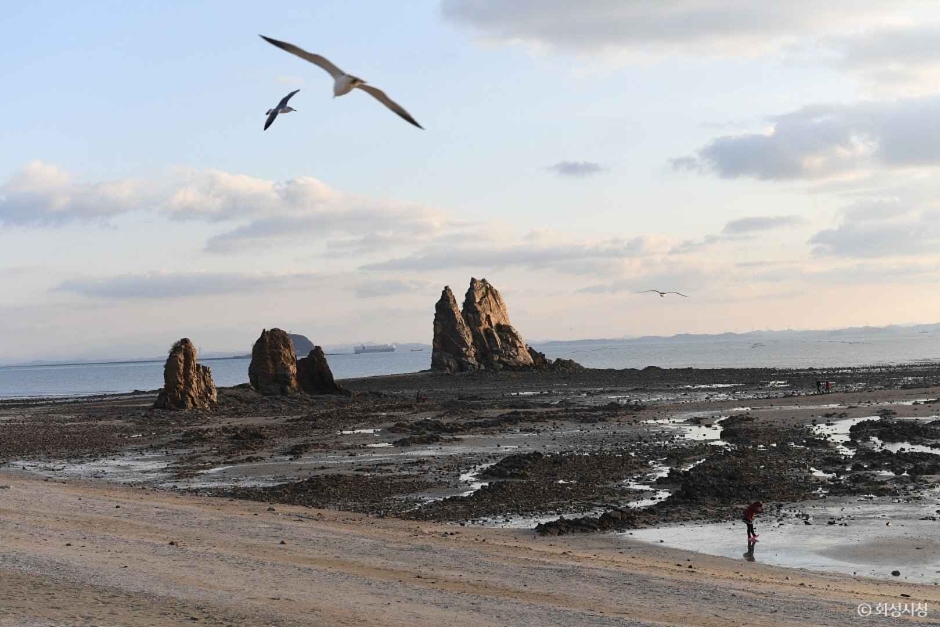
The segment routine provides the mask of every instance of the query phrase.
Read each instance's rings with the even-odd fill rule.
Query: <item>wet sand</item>
[[[856,625],[859,603],[940,603],[938,587],[802,572],[657,547],[610,535],[548,539],[526,532],[421,523],[304,508],[208,498],[77,481],[44,481],[13,470],[0,473],[0,525],[0,625],[442,625]],[[907,619],[931,625],[931,619]]]

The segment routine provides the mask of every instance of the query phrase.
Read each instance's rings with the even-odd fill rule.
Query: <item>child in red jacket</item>
[[[753,523],[755,516],[763,512],[763,503],[760,501],[755,501],[746,508],[743,513],[743,520],[745,523],[747,528],[748,542],[753,543],[758,541],[758,534],[755,533]]]

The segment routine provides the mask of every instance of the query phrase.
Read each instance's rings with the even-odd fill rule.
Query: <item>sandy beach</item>
[[[938,604],[940,593],[936,587],[815,574],[672,550],[603,535],[545,539],[530,532],[446,526],[292,507],[184,496],[138,488],[42,480],[6,471],[0,496],[0,596],[0,625],[175,625],[179,624],[248,625],[687,625],[858,625],[857,605],[893,602]]]

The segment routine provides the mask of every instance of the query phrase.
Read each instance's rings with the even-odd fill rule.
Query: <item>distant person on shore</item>
[[[816,386],[816,393],[817,395],[822,393],[822,384],[820,380],[816,380],[815,384]]]
[[[827,380],[825,383],[825,390],[826,394],[830,394],[831,392],[831,382]]]
[[[746,525],[748,540],[749,543],[754,543],[758,541],[758,534],[756,534],[753,525],[755,516],[763,512],[763,502],[758,500],[752,503],[744,510],[742,518]]]

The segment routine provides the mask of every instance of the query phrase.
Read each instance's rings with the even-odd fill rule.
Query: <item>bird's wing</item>
[[[264,126],[264,130],[267,130],[271,125],[275,119],[278,115],[280,107],[279,107],[270,111]]]
[[[406,121],[423,130],[423,128],[405,109],[392,100],[381,90],[366,84],[360,84],[357,87],[371,95]]]
[[[670,292],[664,292],[667,294],[675,294],[684,297],[689,297],[684,294],[678,292],[672,291]]]
[[[637,293],[649,293],[654,292],[660,294],[662,293],[657,290],[653,289],[649,289],[651,290],[647,290],[639,292]]]
[[[345,74],[340,69],[331,62],[322,56],[308,52],[292,44],[259,35],[267,42],[320,67],[329,73],[335,79]]]
[[[277,109],[280,109],[286,106],[288,102],[294,95],[300,91],[299,89],[290,93],[283,98],[278,104]]]

